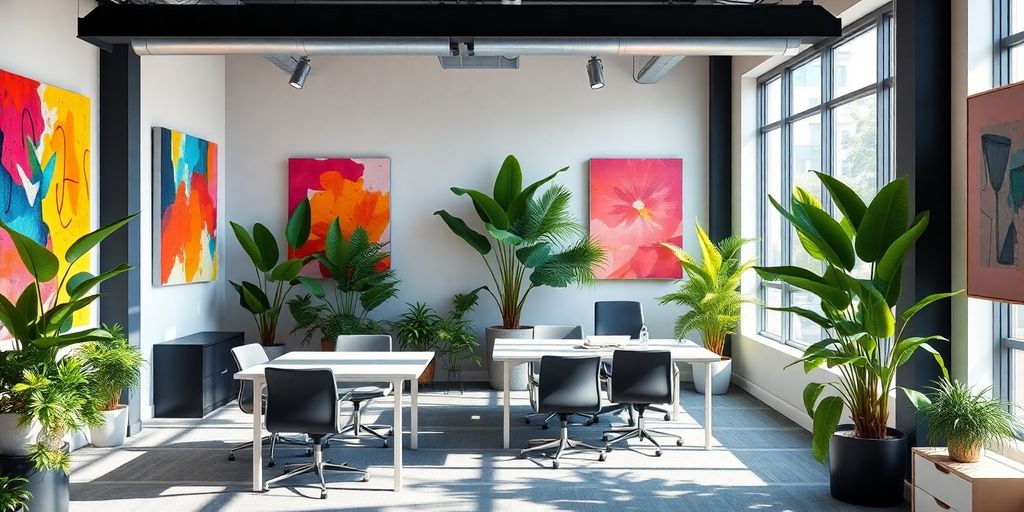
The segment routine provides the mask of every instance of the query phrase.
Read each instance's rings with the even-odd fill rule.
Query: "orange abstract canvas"
[[[682,159],[657,159],[631,158],[626,159],[592,159],[590,163],[590,233],[607,253],[607,261],[596,274],[599,279],[678,279],[682,277],[681,265],[671,251],[659,244],[665,242],[682,246]]]
[[[306,244],[296,250],[289,249],[289,257],[301,257],[321,252],[325,249],[327,230],[336,217],[346,238],[358,227],[364,227],[372,243],[388,243],[390,239],[390,160],[385,158],[293,158],[289,160],[288,198],[289,215],[303,199],[310,199],[311,225],[310,237]],[[304,270],[304,275],[327,277],[327,272],[313,261]],[[381,263],[382,270],[390,267],[390,257]]]

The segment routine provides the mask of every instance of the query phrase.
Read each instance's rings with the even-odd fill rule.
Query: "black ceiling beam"
[[[718,5],[531,5],[513,6],[491,5],[416,5],[343,4],[241,5],[226,6],[204,5],[100,5],[79,20],[79,38],[99,46],[128,42],[133,38],[156,37],[242,38],[247,37],[317,38],[344,37],[801,37],[806,43],[841,35],[841,22],[824,8],[807,3],[795,5],[764,5],[742,6]]]

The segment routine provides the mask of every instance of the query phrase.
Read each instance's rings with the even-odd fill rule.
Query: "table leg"
[[[403,442],[402,417],[402,389],[404,382],[400,379],[393,380],[394,394],[394,409],[393,432],[392,440],[394,455],[394,491],[401,491],[402,487],[402,446]]]
[[[510,362],[506,360],[503,363],[503,410],[504,414],[503,419],[503,449],[509,449],[510,445]]]
[[[706,362],[705,367],[705,450],[710,450],[712,446],[712,365]]]
[[[418,379],[411,379],[410,382],[411,408],[411,431],[410,450],[418,450]]]
[[[254,492],[263,492],[262,455],[262,404],[258,402],[254,404],[252,418],[253,422],[253,426],[252,480]],[[252,383],[254,397],[261,397],[264,385],[263,381],[255,378]]]
[[[680,381],[679,383],[681,372],[680,374],[678,363],[673,363],[673,387],[672,391],[673,401],[673,405],[671,415],[672,421],[678,421],[680,413]]]

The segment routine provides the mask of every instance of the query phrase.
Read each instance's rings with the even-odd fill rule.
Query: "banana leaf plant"
[[[886,438],[889,413],[889,395],[894,390],[897,370],[920,349],[930,353],[948,378],[942,356],[929,343],[948,340],[938,335],[904,337],[905,330],[917,313],[934,302],[953,296],[961,292],[937,293],[922,298],[897,316],[893,313],[902,293],[901,283],[904,258],[928,226],[930,212],[924,211],[909,220],[908,181],[900,178],[884,186],[868,204],[844,183],[828,175],[816,173],[843,217],[838,221],[822,209],[820,201],[804,189],[795,188],[788,210],[770,195],[771,204],[794,228],[803,247],[811,257],[823,263],[824,271],[820,274],[808,269],[793,266],[755,267],[756,272],[765,280],[782,282],[815,295],[820,301],[820,309],[816,311],[798,307],[770,308],[795,314],[820,326],[826,334],[824,339],[808,347],[797,362],[808,373],[822,366],[838,370],[838,378],[828,383],[810,383],[803,391],[804,405],[813,422],[812,451],[817,460],[824,462],[845,406],[850,412],[856,438],[881,439]],[[827,387],[834,392],[822,396]]]
[[[510,154],[504,161],[495,180],[492,195],[466,188],[451,187],[456,196],[469,196],[484,228],[483,232],[472,228],[462,219],[444,210],[435,211],[450,229],[481,256],[491,276],[495,289],[485,288],[494,299],[501,313],[503,329],[516,329],[520,327],[522,310],[531,290],[541,286],[563,288],[573,284],[588,284],[595,280],[594,269],[605,261],[605,253],[570,213],[571,194],[566,188],[556,185],[550,187],[538,198],[534,197],[538,189],[569,168],[563,168],[523,188],[520,163]]]
[[[264,225],[256,222],[251,231],[232,221],[231,226],[236,238],[253,265],[256,281],[229,282],[238,294],[240,306],[252,315],[257,325],[257,331],[262,345],[269,346],[275,343],[278,323],[283,305],[293,287],[304,281],[313,279],[299,275],[308,259],[292,258],[280,261],[280,252],[276,236]],[[298,204],[288,220],[285,233],[287,243],[291,249],[303,246],[308,239],[311,227],[310,206],[307,198]]]

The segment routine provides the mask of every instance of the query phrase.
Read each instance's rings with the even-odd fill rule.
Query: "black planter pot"
[[[0,456],[0,474],[7,476],[18,476],[28,479],[27,488],[32,495],[28,503],[28,510],[35,511],[60,512],[68,512],[70,507],[69,476],[61,470],[53,470],[39,471],[28,457],[22,456]],[[68,449],[66,444],[64,450]]]
[[[891,428],[887,430],[889,438],[880,440],[851,437],[847,434],[854,429],[854,425],[840,425],[831,441],[829,453],[830,465],[830,483],[831,495],[838,500],[857,505],[879,507],[893,506],[904,502],[904,482],[908,452],[908,443],[906,435],[902,432]]]

